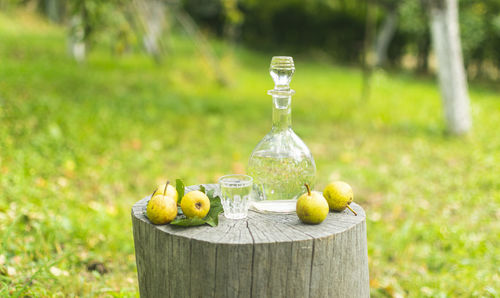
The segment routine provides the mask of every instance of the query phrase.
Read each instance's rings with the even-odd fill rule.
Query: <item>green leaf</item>
[[[176,179],[176,189],[179,197],[181,200],[184,195],[185,187],[185,185],[182,179]]]
[[[206,223],[213,227],[217,226],[218,224],[218,218],[219,214],[223,212],[223,208],[219,197],[217,196],[215,197],[209,197],[210,201],[210,205],[211,207],[206,217]]]
[[[202,193],[207,194],[206,191],[206,190],[205,186],[201,184],[199,187],[201,192],[204,192]]]
[[[210,209],[206,217],[202,219],[198,218],[193,218],[179,217],[172,221],[171,224],[181,226],[199,226],[205,224],[207,224],[213,227],[218,226],[218,218],[219,214],[223,212],[223,208],[219,196],[214,196],[214,191],[209,191],[207,195],[210,201]],[[206,190],[202,184],[200,187],[200,191],[204,191]]]
[[[210,190],[205,194],[210,198],[212,198],[214,195],[215,190],[214,189],[212,189]]]
[[[181,218],[177,218],[171,222],[172,225],[185,226],[198,226],[202,225],[206,223],[206,221],[205,219],[197,218],[193,218],[179,217]]]

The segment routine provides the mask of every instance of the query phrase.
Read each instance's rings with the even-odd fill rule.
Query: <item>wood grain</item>
[[[250,211],[248,218],[241,220],[230,220],[221,215],[217,227],[204,226],[187,228],[168,225],[157,226],[150,223],[144,213],[149,196],[134,204],[132,211],[133,229],[139,285],[141,297],[312,297],[369,297],[369,283],[366,235],[365,212],[359,205],[352,203],[351,207],[357,212],[358,217],[347,211],[339,213],[330,213],[325,221],[319,225],[306,225],[301,223],[295,215],[274,215],[257,213]],[[209,184],[205,188],[217,190],[217,186]],[[197,189],[197,186],[189,186],[186,191]]]

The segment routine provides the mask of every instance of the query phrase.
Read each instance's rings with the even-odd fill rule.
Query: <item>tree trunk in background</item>
[[[166,28],[167,24],[166,7],[164,2],[160,0],[135,0],[133,3],[138,14],[139,21],[144,32],[143,43],[147,53],[153,57],[157,63],[161,62],[161,60],[165,51],[162,41],[162,36]]]
[[[438,64],[438,74],[444,111],[447,127],[450,133],[455,134],[463,134],[470,130],[471,126],[471,120],[467,84],[463,62],[459,32],[458,15],[458,5],[457,0],[429,0],[432,41]]]
[[[371,83],[371,78],[373,67],[373,63],[370,58],[371,58],[371,51],[373,43],[373,39],[376,33],[375,30],[375,10],[372,4],[372,0],[365,0],[365,32],[363,48],[362,67],[363,72],[362,79],[362,86],[361,99],[366,101],[370,99]]]
[[[60,21],[59,8],[59,1],[57,0],[46,0],[45,3],[45,11],[49,19],[54,22],[58,22]]]
[[[382,66],[386,64],[388,56],[388,51],[390,43],[393,38],[396,31],[398,21],[398,17],[397,6],[394,6],[388,11],[378,35],[376,39],[375,48],[375,66]]]
[[[86,57],[86,52],[85,31],[82,17],[80,13],[73,15],[70,19],[69,27],[68,44],[68,51],[75,60],[80,63],[84,61]]]

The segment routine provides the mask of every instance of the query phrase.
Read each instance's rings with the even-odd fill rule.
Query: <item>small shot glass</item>
[[[219,178],[219,183],[221,194],[221,202],[223,206],[225,217],[231,219],[242,219],[247,217],[251,198],[253,178],[247,175],[235,174],[229,174],[231,175],[226,175]]]

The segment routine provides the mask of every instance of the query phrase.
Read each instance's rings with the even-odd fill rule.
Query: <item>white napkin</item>
[[[295,213],[296,209],[296,200],[281,200],[279,201],[264,201],[266,202],[258,201],[253,201],[250,205],[250,210],[262,213],[282,213],[280,214],[287,213]]]

